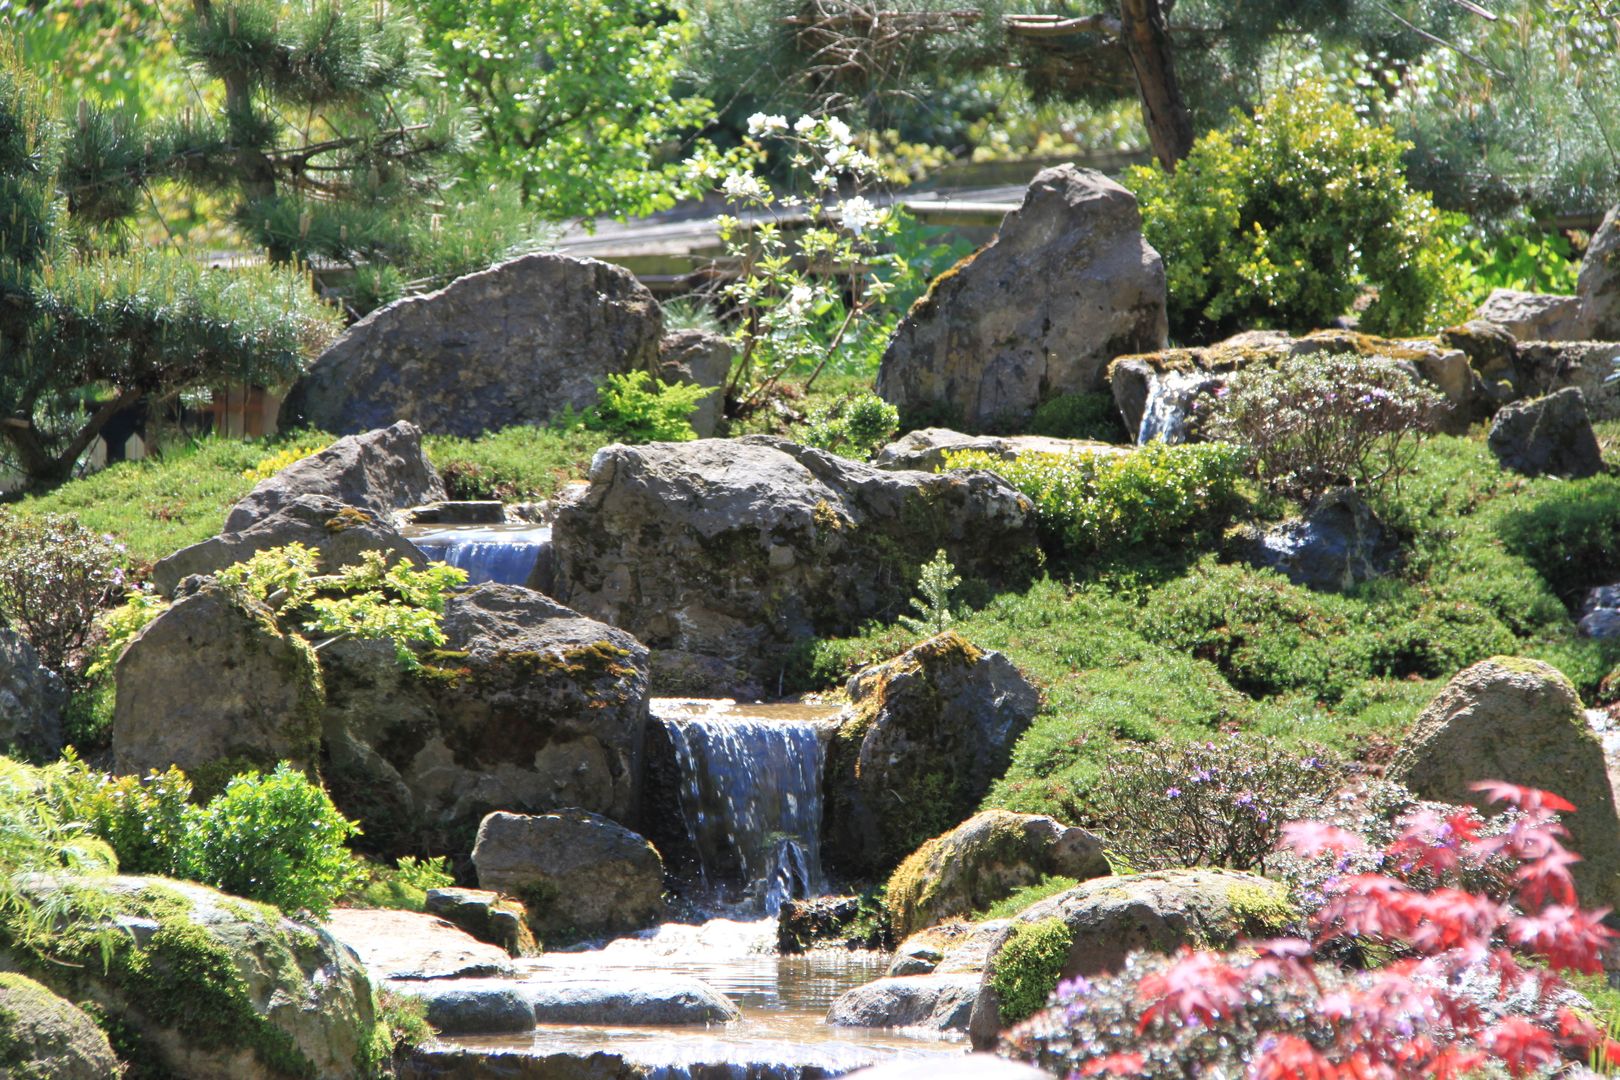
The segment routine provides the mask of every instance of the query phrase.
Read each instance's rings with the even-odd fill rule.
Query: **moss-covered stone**
[[[989,976],[989,982],[999,998],[1001,1019],[1004,1024],[1016,1024],[1043,1008],[1060,980],[1072,942],[1073,933],[1061,918],[1052,917],[1033,922],[1016,925],[995,957]]]
[[[10,1080],[108,1080],[122,1075],[122,1069],[106,1036],[89,1015],[35,981],[17,973],[0,973],[0,1075]]]

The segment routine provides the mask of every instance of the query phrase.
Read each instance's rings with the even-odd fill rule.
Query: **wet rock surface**
[[[324,925],[326,931],[358,954],[361,962],[376,980],[457,980],[510,973],[510,958],[505,949],[483,942],[446,920],[430,914],[394,910],[334,908]]]
[[[942,1032],[966,1032],[982,980],[978,975],[928,975],[885,977],[848,991],[834,1004],[827,1016],[827,1022],[836,1026],[905,1028],[916,1027]]]
[[[1401,551],[1397,537],[1383,525],[1354,488],[1330,491],[1315,500],[1302,518],[1290,519],[1250,537],[1242,547],[1250,564],[1279,571],[1296,584],[1322,591],[1346,591],[1357,585],[1391,572]]]

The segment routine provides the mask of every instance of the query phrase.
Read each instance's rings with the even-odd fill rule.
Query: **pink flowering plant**
[[[1601,953],[1614,935],[1602,922],[1605,912],[1580,908],[1571,868],[1577,861],[1558,816],[1575,808],[1549,792],[1491,781],[1475,788],[1511,810],[1488,823],[1471,809],[1419,807],[1402,819],[1392,841],[1377,848],[1356,832],[1322,822],[1294,822],[1283,829],[1283,843],[1304,861],[1329,867],[1305,936],[1254,942],[1230,953],[1185,949],[1173,957],[1134,955],[1117,975],[1061,983],[1047,1010],[1005,1034],[1003,1051],[1068,1076],[1247,1076],[1254,1080],[1451,1078],[1467,1074],[1548,1075],[1572,1061],[1620,1062],[1620,1046],[1605,1036],[1561,973],[1602,971]]]

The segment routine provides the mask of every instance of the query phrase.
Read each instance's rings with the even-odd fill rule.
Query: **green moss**
[[[989,980],[999,999],[1001,1025],[1008,1026],[1021,1022],[1043,1008],[1059,981],[1073,941],[1072,932],[1062,919],[1056,917],[1029,923],[1017,924],[992,962]]]
[[[1301,913],[1289,898],[1286,888],[1276,883],[1234,885],[1226,892],[1226,899],[1234,921],[1246,936],[1279,936],[1300,920]]]
[[[1053,875],[1045,875],[1037,882],[1020,889],[975,914],[975,921],[986,921],[1010,918],[1041,901],[1068,891],[1079,884],[1078,879]]]
[[[98,1031],[91,1018],[37,982],[19,973],[0,973],[0,1075],[10,1080],[53,1080],[59,1074],[49,1062],[53,1059],[71,1059],[86,1065],[113,1055],[103,1033]]]
[[[360,508],[349,506],[345,506],[324,523],[327,531],[334,534],[343,532],[353,528],[369,526],[375,523],[376,519],[372,514]]]

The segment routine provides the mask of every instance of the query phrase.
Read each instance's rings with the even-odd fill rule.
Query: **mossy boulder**
[[[1565,816],[1572,849],[1583,858],[1571,868],[1584,905],[1620,907],[1620,827],[1601,743],[1589,725],[1574,686],[1558,669],[1537,660],[1499,656],[1477,663],[1455,676],[1415,721],[1388,770],[1388,776],[1426,799],[1485,807],[1482,796],[1470,787],[1478,781],[1496,780],[1548,790],[1575,804],[1576,811]]]
[[[270,770],[280,761],[311,769],[318,759],[323,690],[319,667],[309,644],[278,629],[269,609],[207,579],[148,625],[127,645],[115,668],[116,696],[112,736],[116,772],[140,775],[177,765],[190,776],[204,795],[220,789],[231,774],[249,769]]]
[[[851,707],[828,746],[824,852],[835,868],[858,877],[888,874],[905,856],[970,815],[1007,766],[1013,746],[1040,708],[1040,693],[1003,654],[978,649],[953,631],[918,644],[890,662],[867,668],[850,679],[847,689]]]
[[[903,861],[888,881],[886,900],[894,933],[901,938],[953,917],[968,916],[1049,875],[1084,880],[1110,873],[1101,839],[1081,828],[1065,826],[1051,818],[994,809],[980,813],[945,834],[928,841]]]
[[[488,890],[457,888],[439,888],[427,890],[423,910],[455,925],[480,941],[500,946],[514,957],[534,955],[539,952],[539,947],[529,926],[527,913],[520,902]]]
[[[1183,946],[1217,949],[1231,948],[1242,938],[1279,936],[1299,918],[1283,885],[1254,874],[1224,870],[1184,869],[1098,878],[1034,904],[1015,916],[989,952],[988,969],[995,972],[998,958],[1022,927],[1059,920],[1067,932],[1068,951],[1058,970],[1058,979],[1116,973],[1131,952],[1146,951],[1168,954]],[[990,1047],[1006,1026],[995,986],[988,982],[975,1007],[970,1032],[976,1047]]]
[[[357,1080],[374,1074],[384,1055],[387,1040],[375,1012],[372,985],[354,955],[321,930],[288,919],[274,909],[189,883],[127,876],[35,877],[23,881],[23,895],[35,905],[55,909],[55,930],[27,938],[8,928],[0,961],[24,971],[58,994],[98,1012],[121,1060],[178,1080]]]
[[[360,842],[379,855],[469,852],[482,817],[496,809],[535,814],[575,806],[629,823],[638,807],[648,703],[647,651],[627,633],[587,618],[524,587],[486,583],[450,597],[442,621],[448,644],[415,671],[403,670],[386,642],[343,642],[321,650],[327,701],[323,715],[323,773],[336,805],[365,829]]]
[[[42,664],[36,651],[28,641],[15,631],[0,626],[0,751],[34,760],[51,760],[60,754],[64,743],[63,719],[68,703],[68,692],[61,678]]]
[[[122,1069],[105,1035],[89,1015],[39,983],[18,973],[0,973],[0,1075],[10,1080],[108,1080],[122,1075]]]
[[[625,629],[657,652],[681,654],[666,671],[701,671],[694,657],[709,657],[736,674],[736,684],[711,684],[704,692],[713,697],[756,686],[776,688],[795,649],[812,637],[854,633],[864,622],[903,610],[918,581],[919,568],[942,549],[964,579],[1008,583],[1026,578],[1037,565],[1037,540],[1031,502],[1003,479],[985,471],[964,470],[943,474],[879,469],[773,437],[751,437],[603,448],[592,461],[587,488],[559,508],[554,528],[557,598],[589,616]]]

